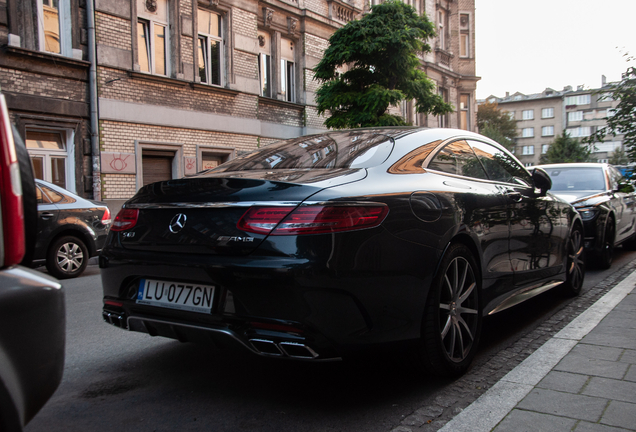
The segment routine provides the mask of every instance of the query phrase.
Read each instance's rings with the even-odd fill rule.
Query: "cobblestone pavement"
[[[437,431],[503,378],[507,374],[543,345],[578,316],[629,275],[636,269],[636,260],[616,270],[613,274],[585,292],[556,312],[528,334],[474,367],[466,374],[447,386],[445,390],[429,400],[423,400],[420,408],[404,418],[391,432],[426,432]],[[558,430],[571,430],[567,428]],[[619,404],[615,404],[617,410]]]

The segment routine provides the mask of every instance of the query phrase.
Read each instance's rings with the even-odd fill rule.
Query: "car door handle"
[[[55,214],[48,212],[44,212],[40,214],[40,216],[41,218],[47,220],[45,219],[49,219],[55,216],[53,215]]]
[[[521,193],[517,192],[507,192],[506,195],[511,199],[516,202],[520,202],[521,201],[523,197],[522,197]]]

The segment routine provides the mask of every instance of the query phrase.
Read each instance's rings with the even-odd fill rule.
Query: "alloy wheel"
[[[439,306],[439,325],[442,344],[449,359],[454,362],[461,362],[467,357],[476,338],[478,326],[478,312],[476,282],[474,272],[469,262],[464,257],[460,256],[453,259],[445,272],[440,293]]]

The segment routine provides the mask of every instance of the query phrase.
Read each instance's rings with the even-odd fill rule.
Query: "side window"
[[[258,31],[259,55],[259,60],[258,64],[259,68],[259,75],[261,91],[261,96],[272,97],[271,68],[271,37],[269,33]]]
[[[36,186],[36,200],[37,204],[49,204],[50,202],[47,196],[43,194],[39,186],[37,184]]]
[[[199,78],[202,83],[217,85],[222,85],[222,70],[223,50],[222,27],[222,20],[221,16],[215,13],[199,9],[198,12],[198,44],[197,48],[198,54],[198,74]]]
[[[72,57],[71,28],[71,11],[70,0],[38,0],[38,8],[37,15],[38,26],[37,30],[39,43],[39,50],[69,57]]]
[[[52,189],[42,185],[42,189],[43,193],[48,197],[48,202],[55,203],[60,203],[67,202],[66,200],[65,202],[65,197]],[[45,201],[47,201],[46,198]]]
[[[482,166],[471,148],[466,141],[462,140],[451,143],[447,145],[437,153],[428,165],[429,169],[441,171],[447,173],[487,180],[488,178]]]
[[[148,2],[144,0],[137,0],[137,46],[139,71],[160,75],[169,75],[168,40],[168,9],[167,0],[157,0],[153,2]]]
[[[490,180],[501,182],[513,183],[514,182],[520,183],[526,186],[531,186],[533,183],[530,175],[511,155],[489,144],[471,140],[470,143],[474,149],[475,153],[483,165]]]

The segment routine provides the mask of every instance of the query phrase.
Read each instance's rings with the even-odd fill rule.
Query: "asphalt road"
[[[101,317],[101,283],[97,266],[90,266],[80,278],[64,281],[67,305],[67,343],[65,372],[62,384],[48,403],[26,428],[25,432],[84,431],[290,431],[390,431],[432,399],[441,399],[456,383],[431,377],[417,371],[410,362],[399,356],[381,355],[363,362],[318,364],[261,358],[248,353],[214,349],[121,330],[104,323]],[[550,292],[485,320],[481,349],[475,361],[477,365],[497,356],[501,350],[520,340],[570,301]],[[587,269],[584,292],[635,258],[636,252],[618,251],[613,267],[606,271]]]

